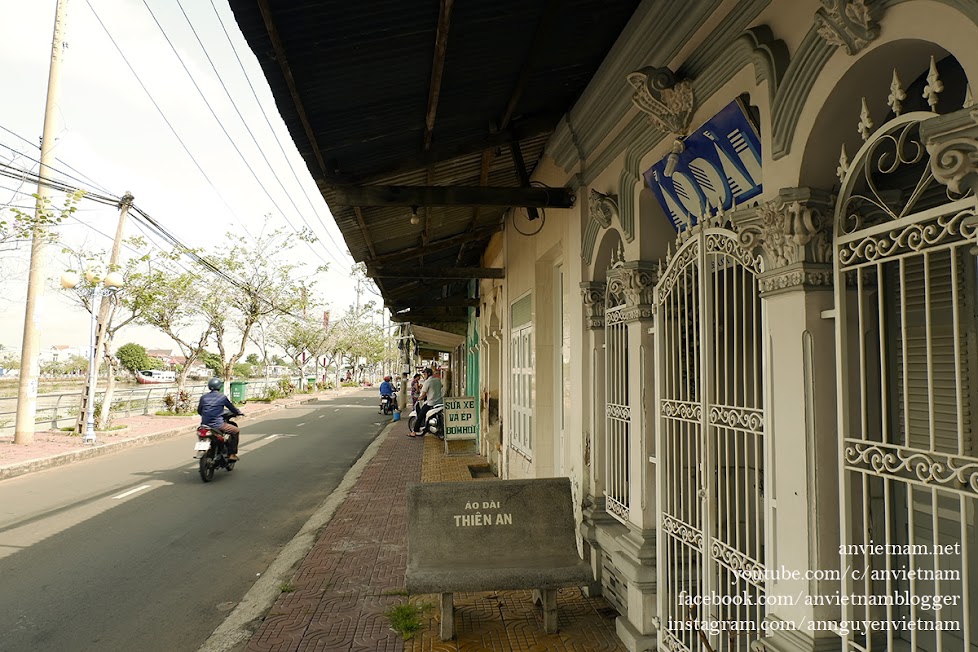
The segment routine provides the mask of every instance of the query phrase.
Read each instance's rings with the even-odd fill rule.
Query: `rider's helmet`
[[[223,381],[217,377],[213,377],[208,381],[207,386],[210,391],[217,391],[222,389],[223,385]]]
[[[392,378],[393,377],[389,376],[390,375],[384,377],[384,380],[388,382],[391,382]]]

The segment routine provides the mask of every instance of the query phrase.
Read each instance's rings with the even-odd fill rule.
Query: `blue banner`
[[[715,214],[721,206],[726,211],[762,193],[761,144],[756,130],[739,100],[735,100],[683,141],[685,148],[678,156],[670,176],[666,174],[670,156],[665,157],[644,173],[644,179],[678,232],[696,223],[704,213]]]

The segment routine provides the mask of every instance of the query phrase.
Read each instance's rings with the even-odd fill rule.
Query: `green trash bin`
[[[316,376],[308,376],[306,380],[307,380],[307,382],[308,386],[315,387],[317,380]]]
[[[239,403],[246,401],[246,389],[247,383],[243,381],[235,381],[230,383],[231,391],[231,398],[232,402]]]

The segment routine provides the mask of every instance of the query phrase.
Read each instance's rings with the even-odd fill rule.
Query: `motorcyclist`
[[[424,432],[426,419],[428,411],[435,405],[443,403],[444,399],[444,394],[441,380],[434,376],[432,368],[424,368],[424,381],[419,399],[423,402],[419,404],[415,425],[416,431],[414,436],[422,436]]]
[[[197,411],[201,418],[201,425],[205,426],[229,435],[228,442],[229,461],[238,461],[237,449],[240,431],[238,427],[225,422],[223,415],[226,407],[235,416],[243,416],[242,412],[220,391],[223,386],[223,381],[217,377],[213,377],[207,382],[209,392],[201,396]]]
[[[379,388],[381,399],[386,396],[392,399],[395,391],[392,382],[392,377],[388,375],[384,377],[383,382],[381,383]]]

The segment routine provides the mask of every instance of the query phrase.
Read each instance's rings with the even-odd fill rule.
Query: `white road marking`
[[[267,439],[271,439],[280,436],[277,434],[271,434],[273,435],[269,435]]]
[[[325,417],[327,415],[320,415],[316,418],[320,418],[320,419]]]
[[[112,500],[118,500],[134,494],[150,487],[150,485],[143,485],[113,497]]]
[[[305,425],[305,422],[304,422],[297,424],[296,427],[301,427]]]
[[[336,412],[340,411],[339,408],[337,408],[333,411]]]

